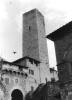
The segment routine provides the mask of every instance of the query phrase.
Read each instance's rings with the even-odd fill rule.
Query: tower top
[[[58,29],[48,35],[47,34],[47,38],[51,39],[53,41],[59,40],[60,39],[70,34],[71,34],[72,28],[72,21],[64,25]]]
[[[44,17],[40,11],[37,9],[35,8],[31,10],[24,13],[23,16],[25,16],[26,14],[26,16],[30,14],[37,14],[37,13],[41,15],[43,17]]]

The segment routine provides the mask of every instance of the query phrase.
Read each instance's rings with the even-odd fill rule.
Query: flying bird
[[[13,51],[14,54],[18,53],[14,51]]]

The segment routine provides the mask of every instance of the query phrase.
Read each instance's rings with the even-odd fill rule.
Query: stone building
[[[58,81],[59,80],[58,77],[58,71],[53,68],[50,68],[50,71],[51,81]]]
[[[23,49],[22,47],[23,53],[23,57],[27,56],[35,59],[41,62],[49,63],[48,62],[48,55],[47,46],[47,42],[45,37],[46,37],[45,29],[44,16],[36,9],[34,9],[30,11],[25,13],[24,15],[23,13]]]
[[[59,74],[59,80],[62,82],[66,82],[72,79],[72,63],[71,65],[72,61],[72,58],[71,60],[72,56],[72,22],[70,22],[68,23],[62,27],[55,31],[49,35],[47,37],[52,40],[54,41],[56,53],[58,70]]]
[[[28,93],[25,97],[26,100],[62,100],[61,97],[60,88],[59,87],[59,83],[57,82],[48,82],[45,84],[40,84],[37,88],[32,94]],[[63,100],[64,100],[64,99],[63,98]]]
[[[47,46],[47,42],[45,37],[46,37],[45,29],[44,16],[36,9],[34,9],[30,11],[23,14],[23,40],[22,45],[23,55],[21,56],[25,57],[29,57],[35,59],[35,60],[40,62],[40,70],[41,82],[45,82],[45,80],[49,81],[50,79],[50,71],[49,66],[48,55]]]
[[[58,74],[59,78],[60,86],[62,92],[63,98],[63,100],[72,100],[72,21],[68,23],[62,27],[48,35],[47,38],[52,39],[50,40],[54,41],[56,53],[57,62]]]
[[[21,100],[25,99],[25,95],[30,91],[34,91],[38,86],[39,84],[49,82],[47,81],[51,81],[49,65],[48,59],[47,44],[45,36],[45,29],[44,18],[42,14],[36,9],[34,9],[30,11],[25,13],[23,16],[23,41],[22,45],[23,49],[22,48],[23,52],[22,58],[15,60],[17,61],[11,62],[10,62],[3,60],[0,61],[0,91],[1,89],[0,98],[2,100],[14,100],[16,99]]]
[[[8,100],[12,99],[14,95],[12,95],[16,90],[16,93],[22,93],[23,99],[25,95],[25,94],[30,91],[33,90],[34,91],[37,87],[40,82],[39,76],[37,75],[39,75],[39,71],[36,66],[37,65],[34,66],[29,63],[31,62],[26,63],[28,64],[26,65],[30,67],[22,66],[20,66],[19,64],[19,66],[12,63],[6,61],[2,61],[1,71],[0,75],[0,79],[1,83],[0,84],[2,88],[3,89],[1,89],[4,94],[4,100]],[[17,99],[17,95],[15,96]],[[36,78],[35,76],[36,74]]]
[[[0,69],[0,83],[1,89],[0,87],[1,91],[1,100],[3,99],[4,100],[12,100],[10,99],[14,100],[13,98],[17,99],[18,97],[18,95],[20,95],[19,98],[23,98],[20,100],[23,100],[26,94],[30,91],[35,91],[36,89],[39,85],[39,84],[44,83],[46,83],[46,81],[50,81],[50,79],[48,75],[48,70],[47,72],[46,66],[38,61],[28,57],[24,57],[24,58],[19,59],[11,63],[12,62],[2,61],[1,60]]]

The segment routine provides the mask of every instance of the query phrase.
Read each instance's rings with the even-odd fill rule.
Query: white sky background
[[[0,0],[0,56],[9,61],[12,61],[21,57],[22,57],[22,14],[34,8],[40,9],[38,10],[44,15],[45,19],[46,30],[46,34],[48,34],[52,32],[61,26],[72,20],[72,0]],[[49,56],[50,67],[56,66],[56,61],[55,56],[54,47],[53,43],[49,40],[46,42],[48,42],[48,46]],[[13,51],[16,51],[17,52],[14,56]]]

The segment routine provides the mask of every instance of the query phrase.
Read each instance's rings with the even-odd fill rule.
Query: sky
[[[34,8],[36,8],[44,15],[45,23],[46,34],[48,34],[52,32],[65,24],[72,20],[72,0],[1,0],[0,3],[0,56],[7,60],[8,61],[13,61],[22,57],[22,23],[23,25],[22,20],[23,20],[22,18],[22,14]],[[56,66],[56,59],[55,54],[54,43],[52,41],[48,40],[47,41],[49,61],[50,67],[52,67]],[[13,51],[16,51],[17,52],[14,56]]]

